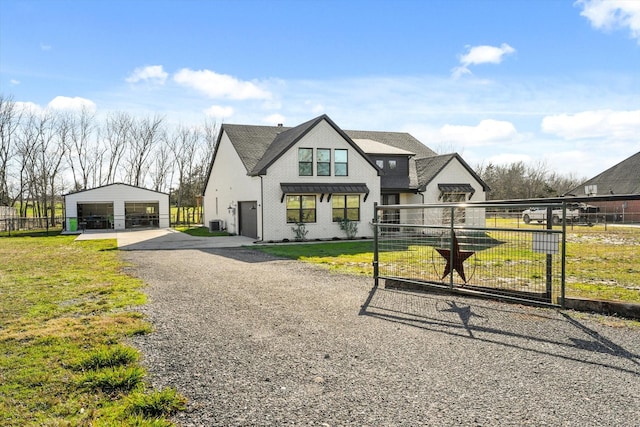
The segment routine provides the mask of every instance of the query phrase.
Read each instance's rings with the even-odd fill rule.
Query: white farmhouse
[[[145,227],[158,228],[169,228],[169,198],[168,194],[120,183],[115,183],[100,187],[67,194],[64,196],[65,204],[65,231],[70,232],[75,232],[80,229],[110,229],[121,230]]]
[[[358,223],[357,237],[371,236],[372,231],[369,225],[373,217],[374,204],[439,203],[453,201],[484,201],[488,187],[457,154],[439,156],[408,133],[342,130],[325,114],[295,127],[238,125],[228,124],[222,125],[208,173],[203,199],[205,224],[227,229],[230,233],[244,235],[263,241],[294,240],[301,223],[307,233],[305,239],[326,239],[346,236],[340,228],[340,221],[347,218]]]

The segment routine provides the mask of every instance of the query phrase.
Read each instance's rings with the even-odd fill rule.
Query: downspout
[[[263,204],[264,199],[263,180],[263,176],[261,175],[257,175],[260,177],[261,185],[260,187],[261,191],[260,197],[261,225],[260,241],[263,242],[264,240],[264,202]]]
[[[422,204],[424,207],[425,202],[425,198],[424,193],[426,190],[426,185],[424,189],[424,190],[419,193],[421,196],[422,200]],[[425,208],[421,209],[422,223],[423,224],[425,224]]]

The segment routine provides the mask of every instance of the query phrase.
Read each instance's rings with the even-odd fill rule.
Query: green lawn
[[[74,236],[39,237],[35,236],[0,238],[0,400],[0,426],[65,426],[70,425],[117,426],[126,425],[151,426],[168,426],[167,414],[184,407],[184,399],[170,389],[155,392],[144,382],[145,372],[138,363],[138,352],[126,344],[127,337],[150,332],[150,326],[135,309],[145,301],[141,282],[122,273],[124,264],[119,260],[115,240],[73,242]]]
[[[596,228],[577,228],[567,233],[566,292],[567,297],[587,298],[640,303],[640,229],[611,229]],[[260,250],[274,255],[323,265],[334,271],[373,276],[373,243],[369,241],[341,241],[341,242],[256,246],[255,250]],[[499,269],[503,265],[505,278],[514,274],[510,269],[513,264],[512,258],[522,255],[511,248],[502,250],[499,246],[490,251],[477,253],[477,267],[482,269],[484,264],[490,264],[494,275],[502,274]],[[389,259],[400,259],[412,266],[423,264],[426,268],[430,268],[424,261],[425,251],[415,246],[407,246],[394,252],[380,253],[381,264]],[[528,254],[526,262],[534,262],[533,255]],[[540,262],[544,263],[544,256],[537,254]],[[526,252],[532,251],[527,247]]]

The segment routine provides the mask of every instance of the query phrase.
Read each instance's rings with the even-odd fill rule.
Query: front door
[[[257,201],[250,201],[248,202],[239,202],[239,234],[245,236],[258,239],[257,228]]]

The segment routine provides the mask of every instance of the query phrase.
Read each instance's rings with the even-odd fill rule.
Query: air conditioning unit
[[[222,231],[225,227],[224,220],[216,219],[217,220],[213,220],[209,221],[209,232]]]

